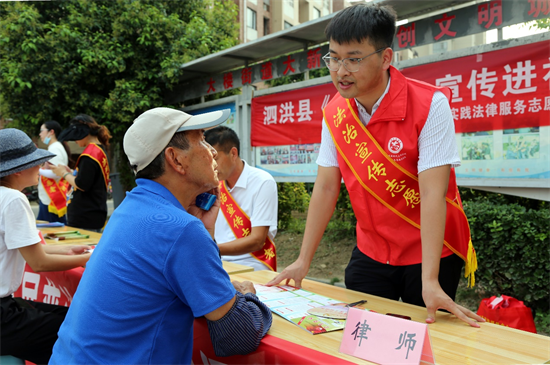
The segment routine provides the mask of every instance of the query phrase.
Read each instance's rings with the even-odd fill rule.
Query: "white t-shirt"
[[[449,104],[445,96],[442,92],[436,91],[433,96],[428,116],[425,124],[418,138],[419,157],[417,168],[419,173],[428,169],[449,164],[452,168],[460,166],[460,158],[455,136],[454,122]],[[337,151],[331,135],[325,122],[322,122],[322,139],[317,164],[324,167],[339,167],[337,156]],[[389,81],[387,87],[381,98],[373,105],[372,114],[369,115],[363,106],[356,100],[357,105],[361,122],[366,126],[380,105],[390,86]]]
[[[251,227],[266,226],[270,227],[268,233],[269,237],[273,240],[277,232],[277,219],[278,205],[277,186],[275,181],[271,175],[265,171],[249,166],[243,159],[244,165],[243,170],[239,178],[233,187],[229,191],[242,210],[248,215],[251,221]],[[220,211],[215,224],[215,239],[218,244],[232,241],[236,239],[222,212]],[[269,268],[250,254],[243,254],[232,256],[223,255],[221,260],[233,262],[253,267],[256,270],[269,270]]]
[[[66,151],[62,143],[57,141],[48,146],[48,151],[56,155],[50,159],[49,162],[55,165],[61,164],[68,165],[68,156]],[[44,186],[40,180],[38,187],[38,193],[40,202],[45,205],[49,205],[51,201],[50,197],[47,194]],[[48,173],[49,172],[43,173],[41,168],[41,175],[45,175],[43,176],[52,178]]]
[[[29,246],[40,242],[40,237],[37,230],[35,218],[30,205],[24,194],[14,189],[0,186],[0,298],[9,296],[18,289],[22,282],[25,264],[25,261],[18,248]]]

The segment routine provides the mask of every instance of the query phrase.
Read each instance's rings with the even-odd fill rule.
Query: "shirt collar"
[[[246,189],[247,186],[248,176],[250,172],[250,167],[247,163],[246,161],[241,159],[241,160],[244,164],[244,167],[237,181],[234,186],[230,189],[229,188],[230,193],[235,187]]]
[[[141,189],[146,190],[156,195],[158,195],[170,202],[176,207],[186,211],[185,209],[174,195],[163,185],[150,179],[138,178],[136,181],[137,187]]]
[[[373,106],[372,111],[373,112],[369,115],[365,108],[359,103],[357,99],[355,99],[356,104],[358,108],[359,113],[364,115],[368,115],[371,118],[379,107],[385,95],[388,93],[391,81],[391,77],[389,77],[387,86],[384,92],[381,96]]]

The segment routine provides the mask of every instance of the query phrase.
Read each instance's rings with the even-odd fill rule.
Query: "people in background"
[[[240,143],[237,133],[224,125],[205,132],[206,141],[213,146],[217,153],[216,160],[218,167],[218,177],[221,182],[220,187],[223,196],[228,198],[222,198],[222,205],[216,221],[215,238],[223,260],[253,267],[256,270],[276,270],[276,253],[274,241],[277,230],[278,199],[276,182],[270,174],[262,170],[252,167],[239,157]],[[236,216],[242,219],[243,225],[233,223]]]
[[[35,272],[48,271],[59,271],[85,265],[90,256],[87,246],[50,246],[41,244],[41,238],[37,230],[34,215],[27,199],[21,190],[38,183],[40,165],[54,157],[53,153],[37,148],[30,138],[20,130],[11,128],[0,130],[0,296],[1,312],[0,335],[0,356],[9,355],[39,364],[46,364],[51,356],[52,348],[57,338],[57,333],[67,311],[66,307],[41,303],[11,296],[21,285],[26,262]]]
[[[51,169],[59,177],[67,181],[73,189],[67,210],[68,220],[68,225],[74,227],[100,232],[105,224],[107,216],[107,200],[110,187],[108,153],[110,134],[106,127],[97,123],[90,115],[80,114],[71,120],[69,128],[65,129],[58,137],[58,141],[75,141],[79,147],[83,146],[84,150],[77,160],[75,171],[71,170],[65,165],[59,164]]]
[[[69,165],[70,150],[67,143],[62,143],[58,141],[57,137],[61,132],[62,128],[58,122],[51,120],[41,125],[39,136],[42,142],[47,145],[47,149],[55,155],[51,160],[44,164],[44,168],[40,168],[40,177],[38,186],[39,206],[39,211],[37,219],[52,222],[58,222],[67,223],[66,217],[67,205],[67,193],[70,186],[67,181],[58,177],[50,168],[56,165],[61,164],[66,166]]]
[[[229,115],[229,110],[194,116],[170,108],[154,108],[140,115],[126,133],[124,139],[124,150],[136,175],[137,187],[131,191],[113,213],[86,269],[54,348],[50,364],[190,364],[193,345],[193,324],[196,317],[205,316],[216,355],[223,356],[248,353],[255,350],[270,327],[272,319],[270,311],[256,296],[251,282],[231,282],[222,265],[218,248],[213,239],[215,222],[220,205],[219,198],[209,211],[199,209],[195,203],[198,195],[207,191],[218,195],[216,152],[204,139],[204,129],[213,127],[225,121]]]

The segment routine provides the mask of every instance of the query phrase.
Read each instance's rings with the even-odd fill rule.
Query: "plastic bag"
[[[482,299],[477,314],[484,318],[489,322],[534,333],[536,333],[536,329],[531,309],[524,305],[523,301],[505,295],[499,296],[501,297],[493,296],[489,298]]]

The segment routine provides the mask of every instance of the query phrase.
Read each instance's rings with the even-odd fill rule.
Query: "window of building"
[[[270,0],[263,0],[263,7],[264,11],[270,11]]]
[[[323,0],[323,6],[326,11],[330,13],[330,1],[328,0]]]
[[[287,29],[292,27],[293,25],[286,21],[284,21],[284,29]]]
[[[247,27],[252,29],[257,30],[257,12],[249,8],[247,8]]]
[[[266,35],[270,34],[270,19],[264,17],[263,26],[264,31],[264,35]]]
[[[316,19],[321,17],[321,11],[315,7],[313,7],[313,19]]]

